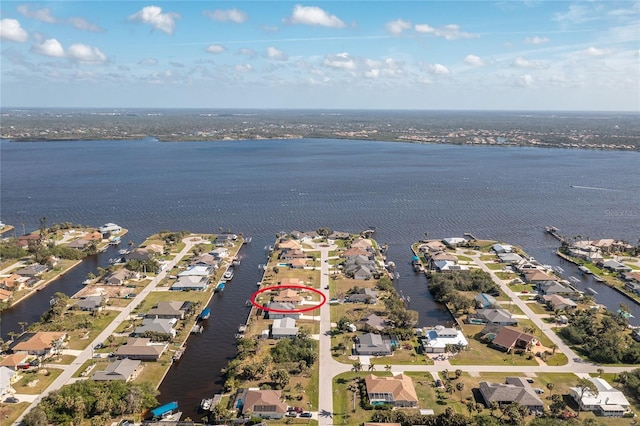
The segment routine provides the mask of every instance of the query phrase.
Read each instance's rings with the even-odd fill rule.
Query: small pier
[[[478,239],[472,234],[468,232],[464,233],[463,235],[468,238],[472,241],[477,241]]]
[[[195,334],[199,334],[203,332],[204,327],[201,325],[196,324],[196,325],[193,326],[191,330],[191,333]]]
[[[558,229],[554,226],[546,226],[545,228],[545,232],[557,239],[558,241],[563,242],[565,241],[565,238],[558,233]]]

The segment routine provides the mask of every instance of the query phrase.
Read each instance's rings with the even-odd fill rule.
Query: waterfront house
[[[150,244],[142,248],[144,248],[149,252],[151,252],[157,254],[163,254],[165,250],[163,245],[159,244]]]
[[[173,328],[177,321],[175,318],[143,318],[141,325],[137,326],[132,333],[133,337],[141,336],[147,333],[153,333],[169,335],[173,338],[177,335],[177,331]]]
[[[21,290],[24,286],[25,278],[18,274],[12,273],[11,275],[5,276],[0,278],[0,288],[11,291],[17,291]]]
[[[155,318],[174,319],[181,320],[185,318],[185,314],[191,309],[192,303],[188,301],[159,301],[156,306],[148,311],[145,315],[146,318]]]
[[[302,302],[302,298],[299,294],[297,290],[291,288],[287,288],[280,291],[273,299],[274,302],[283,303],[291,303],[297,305]]]
[[[296,307],[293,303],[287,302],[279,303],[281,302],[270,302],[267,307],[272,310],[283,311],[292,311],[290,312],[276,312],[270,311],[267,313],[269,319],[278,319],[287,318],[300,319],[301,313],[296,311]]]
[[[15,353],[6,356],[0,363],[0,366],[7,367],[14,370],[18,370],[22,367],[29,365],[29,359],[33,357],[26,353]]]
[[[145,261],[153,259],[155,255],[154,253],[145,249],[139,248],[136,249],[130,252],[125,255],[125,259],[128,261],[133,260]]]
[[[410,377],[401,373],[392,377],[379,377],[372,374],[365,377],[365,382],[367,394],[369,401],[372,405],[390,404],[395,407],[417,407],[418,403],[418,398],[412,381]]]
[[[205,291],[210,283],[208,276],[181,276],[170,288],[170,290],[175,291]]]
[[[498,349],[505,351],[507,353],[517,349],[528,351],[537,344],[538,340],[536,337],[512,328],[499,326],[490,326],[493,327],[498,327],[492,329],[488,326],[483,329],[482,334],[488,337],[491,341],[491,345]]]
[[[549,281],[544,281],[536,283],[536,289],[541,296],[548,295],[557,294],[569,297],[578,295],[579,293],[574,289],[555,280]]]
[[[229,256],[230,254],[228,249],[224,247],[219,247],[208,253],[218,260],[221,260]]]
[[[295,337],[298,333],[298,327],[296,327],[296,320],[292,318],[283,318],[281,319],[275,319],[272,325],[271,332],[271,337],[274,339],[286,338]]]
[[[474,297],[474,300],[478,308],[489,308],[501,306],[499,304],[494,297],[486,293],[480,293]]]
[[[607,269],[613,272],[632,272],[633,270],[632,268],[612,259],[602,262],[602,267]]]
[[[581,389],[571,386],[569,394],[580,407],[584,411],[592,411],[598,415],[612,417],[618,417],[623,415],[629,410],[630,406],[629,402],[622,392],[612,387],[608,382],[601,378],[592,377],[587,379],[592,382],[598,390],[597,394],[593,394],[589,389],[585,390],[583,394]]]
[[[346,240],[350,238],[350,234],[346,232],[334,231],[327,237],[327,238],[331,244],[337,240]]]
[[[0,398],[7,394],[11,393],[13,390],[12,385],[17,381],[20,376],[18,372],[10,368],[4,366],[0,366]]]
[[[545,295],[542,297],[544,301],[550,309],[555,310],[569,310],[577,308],[577,304],[572,300],[564,297],[558,294],[553,294],[549,295]]]
[[[91,380],[98,381],[112,381],[117,380],[127,382],[134,379],[138,375],[142,368],[141,360],[135,360],[127,358],[123,358],[107,365],[104,371],[100,371],[95,373],[91,376]]]
[[[370,239],[367,239],[359,237],[353,240],[350,246],[350,248],[359,248],[363,249],[367,251],[373,248],[373,244]]]
[[[288,407],[287,403],[283,400],[282,395],[280,390],[275,390],[269,389],[265,390],[253,389],[249,389],[244,396],[242,408],[242,412],[244,416],[259,417],[266,419],[280,419],[284,417]]]
[[[280,255],[279,258],[283,260],[304,259],[306,258],[306,256],[302,250],[296,249],[289,249],[287,250],[283,250]]]
[[[497,254],[506,253],[512,253],[513,251],[513,246],[506,244],[501,244],[497,243],[492,246],[492,250]]]
[[[425,353],[445,353],[450,345],[459,348],[465,347],[469,344],[462,331],[454,328],[449,328],[439,325],[431,329],[424,330],[424,337],[421,341],[422,346]]]
[[[6,302],[10,301],[13,297],[13,292],[8,290],[2,289],[0,287],[0,302]]]
[[[524,272],[524,277],[526,282],[535,284],[541,282],[553,281],[556,277],[553,276],[541,270],[535,269],[537,270],[530,270]]]
[[[418,251],[422,253],[435,253],[440,252],[446,250],[446,245],[445,245],[440,241],[436,240],[432,240],[418,246]]]
[[[119,347],[115,352],[115,356],[121,359],[127,358],[144,361],[157,361],[167,348],[169,344],[165,343],[152,343],[149,338],[140,338],[130,337],[125,344]]]
[[[360,320],[359,323],[363,324],[366,331],[371,329],[379,331],[385,330],[390,327],[386,319],[375,314],[371,314],[366,317]]]
[[[370,258],[372,254],[372,253],[364,249],[356,247],[352,247],[347,250],[341,253],[339,257],[346,258],[350,258],[356,256],[364,256],[368,258]]]
[[[85,311],[93,312],[102,310],[103,303],[105,303],[108,299],[100,295],[95,295],[93,296],[88,296],[81,299],[76,303],[75,307],[80,310]]]
[[[47,357],[52,354],[55,349],[63,345],[67,336],[66,332],[38,332],[34,333],[25,333],[18,342],[14,344],[9,348],[12,353],[26,353],[34,356]]]
[[[98,228],[98,231],[105,237],[103,238],[108,238],[111,234],[115,233],[119,233],[123,230],[122,229],[119,225],[112,223],[107,223]]]
[[[215,271],[213,267],[204,265],[192,265],[185,270],[179,273],[178,277],[192,276],[201,277],[206,277],[210,275]]]
[[[638,271],[635,271],[631,272],[627,272],[623,274],[623,277],[626,281],[640,284],[640,272]]]
[[[40,276],[49,269],[44,265],[38,264],[33,264],[25,267],[16,271],[16,275],[17,274],[23,277],[27,277],[31,278]]]
[[[450,238],[445,238],[441,240],[446,246],[451,247],[455,247],[466,244],[467,242],[468,241],[464,238],[454,237],[448,237]]]
[[[378,334],[371,333],[367,333],[357,337],[356,349],[355,350],[357,355],[364,355],[383,356],[392,354],[392,350],[390,342],[390,339],[386,338]]]
[[[301,243],[295,240],[289,239],[285,239],[287,240],[282,240],[278,242],[277,247],[278,249],[283,251],[290,250],[299,250],[303,249]]]
[[[359,288],[357,293],[348,294],[344,300],[345,302],[358,303],[374,304],[377,302],[378,292],[371,288]]]
[[[23,235],[18,237],[16,243],[17,246],[24,248],[26,248],[31,244],[39,245],[42,244],[43,239],[41,235],[39,234],[26,234],[28,235]]]
[[[279,285],[284,286],[297,286],[304,285],[304,282],[297,278],[284,278],[280,281]]]
[[[66,247],[71,248],[82,250],[85,250],[91,243],[91,241],[85,238],[81,238],[74,240],[66,244]]]
[[[290,267],[294,269],[304,269],[306,266],[306,262],[307,264],[306,258],[302,258],[298,259],[293,259],[289,261]]]
[[[517,319],[513,318],[510,312],[504,309],[499,309],[490,308],[486,309],[479,309],[473,314],[469,314],[467,317],[468,322],[472,324],[493,324],[505,326],[514,326],[518,324]]]
[[[492,383],[484,381],[479,383],[479,390],[484,400],[486,406],[489,407],[495,402],[499,405],[507,405],[516,402],[522,406],[528,407],[530,411],[543,411],[544,405],[536,393],[527,381],[522,377],[506,377],[505,383]]]
[[[640,283],[632,282],[626,282],[625,285],[625,289],[637,295],[640,295]]]
[[[439,261],[431,262],[432,268],[439,272],[448,271],[458,271],[469,270],[469,267],[466,265],[460,265],[455,261],[441,260],[437,260]]]
[[[219,264],[219,260],[211,254],[207,253],[203,253],[195,258],[191,261],[189,266],[202,266],[210,268],[213,271],[218,268]]]
[[[104,278],[104,283],[108,285],[112,285],[116,286],[125,285],[129,280],[134,279],[138,279],[140,275],[136,272],[123,268],[111,273]]]
[[[508,252],[504,252],[506,253],[500,253],[499,252],[498,257],[502,263],[515,264],[519,263],[523,261],[522,257],[516,253]]]
[[[228,247],[233,246],[234,241],[237,240],[237,235],[228,233],[225,233],[217,235],[216,236],[213,242],[214,246],[219,247]]]

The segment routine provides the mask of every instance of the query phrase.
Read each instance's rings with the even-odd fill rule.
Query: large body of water
[[[95,226],[112,221],[131,230],[126,239],[139,243],[147,236],[164,229],[216,233],[220,227],[253,236],[253,243],[240,251],[243,260],[231,285],[211,302],[212,315],[203,334],[190,337],[185,355],[171,370],[161,386],[161,401],[177,399],[185,414],[199,420],[195,408],[201,399],[220,389],[220,370],[235,353],[234,336],[237,326],[247,318],[244,303],[261,277],[257,266],[267,260],[263,246],[273,244],[277,232],[325,227],[354,233],[375,225],[377,241],[389,244],[388,258],[399,266],[398,290],[411,297],[411,308],[419,312],[421,325],[434,325],[449,318],[429,297],[424,276],[414,274],[410,267],[410,245],[428,232],[430,238],[460,236],[467,231],[479,238],[495,239],[518,245],[542,262],[563,267],[568,275],[580,276],[576,268],[553,255],[558,242],[543,232],[546,225],[556,225],[564,235],[594,238],[619,238],[635,243],[640,236],[640,153],[630,152],[408,144],[365,141],[321,140],[251,141],[196,143],[162,143],[148,140],[121,142],[109,141],[38,143],[0,142],[1,166],[0,220],[31,231],[37,228],[39,217],[47,217],[47,223],[71,222]],[[20,329],[18,322],[37,320],[54,292],[76,293],[87,273],[107,264],[110,252],[92,258],[22,304],[2,313],[1,336]],[[630,306],[638,323],[640,307],[602,285],[587,278],[579,287],[592,287],[598,291],[597,301],[615,310],[622,301]]]

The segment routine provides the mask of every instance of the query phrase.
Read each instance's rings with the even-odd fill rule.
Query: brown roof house
[[[6,302],[12,299],[13,297],[13,292],[8,290],[2,289],[0,289],[0,302]]]
[[[274,302],[299,304],[302,302],[302,298],[295,289],[286,288],[288,289],[281,290],[273,299]]]
[[[148,361],[157,361],[169,345],[166,343],[151,343],[150,338],[129,338],[126,344],[121,346],[116,350],[115,355],[120,359],[128,358],[137,360]]]
[[[55,345],[62,345],[67,336],[67,334],[63,332],[37,332],[26,339],[19,342],[10,348],[14,353],[23,352],[33,355],[42,356],[47,356],[52,353]]]
[[[538,340],[537,338],[533,336],[512,328],[495,326],[499,327],[495,336],[491,341],[492,346],[504,351],[509,352],[516,349],[531,350],[531,348],[537,344]]]
[[[156,307],[149,310],[145,315],[145,317],[150,318],[164,318],[169,319],[173,318],[178,319],[184,319],[185,313],[189,310],[191,306],[191,302],[177,301],[159,301]]]
[[[491,383],[483,381],[479,383],[479,389],[488,408],[493,401],[501,405],[506,405],[515,402],[527,407],[532,411],[543,411],[543,403],[528,382],[522,377],[507,377],[505,383]]]
[[[287,411],[288,406],[283,399],[280,390],[267,390],[249,389],[246,393],[242,411],[244,415],[249,413],[253,416],[269,419],[281,419]]]
[[[138,273],[125,269],[121,269],[114,272],[109,275],[105,278],[104,282],[109,285],[124,285],[128,280],[139,277]]]
[[[418,403],[417,395],[412,381],[410,377],[403,374],[399,374],[392,377],[378,377],[372,374],[365,377],[366,389],[370,403],[374,405],[379,404],[390,404],[396,407],[417,407]]]

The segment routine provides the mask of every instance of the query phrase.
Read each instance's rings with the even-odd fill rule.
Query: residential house
[[[455,237],[451,237],[449,238],[445,238],[441,240],[445,245],[451,247],[455,247],[466,244],[468,241],[464,238]]]
[[[211,255],[216,259],[219,260],[229,257],[230,254],[228,249],[224,247],[219,247],[208,253]]]
[[[125,268],[120,269],[106,276],[104,280],[105,284],[110,285],[118,286],[125,285],[128,280],[135,279],[139,279],[139,273],[131,271]]]
[[[542,412],[544,408],[544,404],[530,385],[523,377],[506,377],[505,383],[492,383],[484,381],[479,383],[479,390],[484,400],[486,406],[489,407],[495,402],[499,405],[507,405],[516,402],[521,405],[528,407],[530,411],[538,411]]]
[[[2,289],[0,289],[0,302],[6,302],[10,301],[13,297],[13,292],[8,290]]]
[[[91,380],[98,381],[112,381],[117,380],[127,382],[134,379],[139,373],[142,368],[141,361],[127,358],[124,358],[108,364],[104,371],[100,371],[95,373],[91,376]]]
[[[637,294],[635,295],[640,295],[640,283],[638,283],[629,281],[625,283],[625,289],[626,289],[631,292]]]
[[[422,346],[425,353],[442,353],[446,352],[449,346],[461,347],[465,347],[469,344],[462,331],[454,328],[447,328],[441,325],[439,325],[431,329],[424,330],[424,337],[422,340]]]
[[[11,346],[10,349],[13,353],[26,353],[30,355],[45,357],[49,356],[54,351],[55,347],[59,347],[63,345],[67,335],[65,332],[39,332],[35,333],[25,333],[20,340]]]
[[[18,370],[20,366],[25,366],[28,364],[28,360],[33,357],[26,353],[15,353],[6,356],[0,363],[0,366],[8,367],[14,370]]]
[[[219,247],[229,247],[233,246],[234,241],[237,240],[237,235],[234,234],[224,233],[216,236],[213,242],[214,246]]]
[[[443,260],[434,261],[436,262],[431,261],[431,265],[432,269],[434,269],[439,272],[448,271],[458,271],[469,270],[469,267],[466,265],[460,265],[455,261]]]
[[[41,245],[42,241],[42,236],[38,234],[26,234],[28,235],[23,235],[18,237],[16,243],[19,247],[26,248],[31,244]]]
[[[275,319],[272,325],[271,334],[272,338],[275,339],[294,337],[298,334],[298,327],[296,327],[296,320],[292,318],[284,318],[280,319]]]
[[[21,290],[24,286],[25,278],[18,274],[12,273],[13,274],[0,278],[0,288],[10,291],[17,291]]]
[[[277,244],[277,248],[280,250],[284,251],[291,250],[299,250],[303,249],[301,243],[295,240],[289,239],[285,239],[287,240],[282,240]]]
[[[280,419],[284,417],[288,407],[287,403],[283,400],[282,395],[280,390],[268,390],[248,389],[243,402],[242,413],[245,415],[250,415],[253,417],[260,417],[266,419]]]
[[[440,252],[446,250],[446,245],[441,242],[442,241],[432,240],[418,246],[418,250],[423,253],[435,253]]]
[[[302,250],[296,249],[289,249],[287,250],[283,250],[280,255],[279,258],[283,260],[304,259],[306,258],[306,256]]]
[[[107,223],[98,228],[98,231],[106,238],[108,238],[110,234],[117,233],[121,233],[122,229],[119,225],[112,223]]]
[[[87,311],[91,312],[98,311],[102,310],[103,305],[108,299],[105,297],[98,295],[93,296],[88,296],[79,300],[75,305],[76,308],[83,311]]]
[[[544,281],[536,283],[536,289],[540,295],[548,295],[557,294],[569,297],[580,295],[577,291],[569,286],[561,283],[557,281],[553,280],[554,281]]]
[[[149,338],[129,338],[126,343],[118,348],[115,352],[115,356],[121,359],[127,358],[136,360],[147,361],[157,361],[167,348],[168,347],[168,343],[152,343]]]
[[[632,272],[633,270],[632,268],[612,259],[602,262],[602,267],[603,267],[613,272]]]
[[[499,304],[494,297],[488,294],[484,293],[480,293],[474,297],[474,301],[475,301],[477,307],[487,309],[485,308],[490,308],[500,306]]]
[[[213,271],[219,267],[219,261],[216,257],[211,254],[207,253],[203,253],[195,258],[190,262],[190,266],[202,266],[210,268]]]
[[[513,251],[513,246],[506,244],[501,244],[497,243],[492,246],[493,251],[497,254],[506,253],[512,253]]]
[[[299,286],[304,285],[304,282],[297,278],[284,278],[280,281],[279,285],[284,286]]]
[[[267,314],[269,319],[278,319],[287,318],[300,319],[301,314],[293,303],[287,302],[282,303],[278,302],[270,302],[268,305],[269,310]]]
[[[390,327],[386,319],[375,314],[371,314],[359,321],[363,325],[365,330],[371,329],[379,331],[385,330]]]
[[[154,258],[155,254],[152,252],[142,248],[138,248],[130,252],[125,255],[125,258],[127,261],[132,260],[146,261]]]
[[[357,337],[356,352],[359,355],[372,355],[377,356],[392,355],[391,341],[378,334],[367,333]]]
[[[494,335],[493,339],[491,339],[491,344],[495,347],[506,352],[510,352],[517,349],[529,350],[539,342],[536,337],[512,328],[504,327],[499,327]]]
[[[557,277],[549,274],[544,271],[537,269],[524,272],[524,277],[526,282],[534,284],[542,282],[554,281]]]
[[[346,240],[350,238],[350,234],[346,232],[334,231],[326,238],[331,241],[342,240]]]
[[[373,254],[367,250],[357,247],[352,247],[347,250],[341,253],[340,257],[344,258],[348,258],[356,256],[364,256],[368,258]]]
[[[549,308],[553,310],[569,310],[577,308],[577,304],[572,300],[564,297],[558,294],[552,294],[548,295],[541,296]]]
[[[632,272],[628,272],[623,274],[624,279],[629,282],[636,283],[640,284],[640,272],[638,271],[634,271]]]
[[[630,410],[630,404],[622,392],[612,387],[608,382],[601,378],[596,377],[588,378],[598,390],[597,394],[593,394],[590,390],[586,389],[583,394],[582,389],[575,387],[571,387],[569,394],[580,407],[584,411],[593,411],[598,415],[612,417],[618,417],[623,415]]]
[[[302,298],[299,294],[297,290],[291,288],[287,288],[280,291],[273,299],[274,302],[283,303],[291,303],[297,305],[302,302]]]
[[[18,372],[10,368],[4,366],[0,366],[0,398],[7,394],[11,393],[13,390],[12,385],[17,381],[20,376]]]
[[[214,272],[214,268],[210,266],[202,265],[192,265],[185,270],[179,273],[178,277],[192,276],[201,277],[206,277],[210,275]]]
[[[170,290],[175,291],[205,291],[210,283],[209,277],[205,276],[181,276],[170,288]]]
[[[177,332],[174,328],[177,321],[175,318],[143,318],[141,325],[137,326],[132,333],[132,337],[141,336],[147,333],[169,334],[172,338],[176,336]]]
[[[188,301],[159,301],[156,306],[148,311],[145,315],[146,318],[153,318],[174,319],[181,320],[185,318],[185,314],[191,309],[192,303]]]
[[[377,302],[378,292],[371,288],[360,288],[357,293],[348,294],[344,301],[354,303],[361,303],[374,304]]]
[[[151,252],[157,254],[163,254],[165,250],[163,245],[159,244],[150,244],[144,247],[148,252]]]
[[[468,315],[468,322],[472,324],[493,324],[505,326],[514,326],[518,324],[518,321],[512,316],[510,312],[504,309],[486,308],[488,309],[480,309],[476,310],[476,313]]]
[[[32,264],[16,271],[16,275],[17,274],[23,277],[37,277],[41,275],[49,269],[45,265],[37,264]]]
[[[501,262],[511,264],[516,264],[521,262],[524,260],[521,256],[516,253],[508,252],[504,252],[506,253],[499,253],[498,256]]]
[[[392,377],[379,377],[372,374],[365,377],[365,382],[367,394],[369,401],[372,405],[383,404],[389,404],[395,407],[417,407],[418,403],[418,398],[412,381],[410,377],[401,373]]]
[[[296,269],[304,269],[306,266],[306,258],[301,258],[299,259],[293,259],[289,261],[289,264],[291,268]]]
[[[377,278],[379,275],[376,262],[363,255],[357,255],[359,256],[354,256],[347,259],[344,266],[344,274],[355,279],[366,280],[373,278]]]
[[[93,242],[89,240],[84,238],[80,238],[75,240],[74,240],[66,244],[66,247],[71,248],[82,250],[86,249],[86,248]]]

